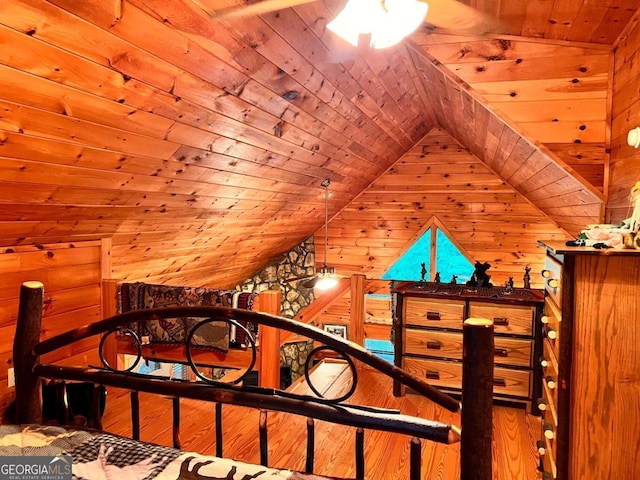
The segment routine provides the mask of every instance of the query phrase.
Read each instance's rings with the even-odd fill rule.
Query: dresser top
[[[548,252],[554,255],[581,255],[583,254],[608,256],[606,255],[625,256],[640,256],[640,250],[635,249],[615,248],[610,248],[598,249],[590,247],[576,247],[566,246],[565,242],[545,242],[539,241],[538,245],[546,248]]]
[[[406,281],[395,283],[392,288],[392,292],[407,295],[436,297],[473,298],[480,298],[493,299],[518,302],[540,302],[544,300],[544,291],[539,289],[509,288],[504,286],[484,287],[474,287],[463,284],[457,284],[426,282],[421,282]]]

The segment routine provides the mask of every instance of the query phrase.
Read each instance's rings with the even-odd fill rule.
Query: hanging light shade
[[[423,21],[429,7],[425,2],[414,0],[348,0],[344,8],[334,20],[326,25],[329,29],[354,46],[358,46],[359,34],[371,34],[370,46],[377,49],[386,48],[396,44],[416,29]]]

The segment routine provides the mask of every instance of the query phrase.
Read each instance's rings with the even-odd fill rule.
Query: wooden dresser
[[[541,370],[539,362],[542,353],[541,328],[538,320],[542,313],[544,295],[542,290],[497,287],[487,288],[475,288],[457,285],[422,282],[399,282],[392,287],[394,306],[394,335],[395,365],[423,378],[432,385],[452,393],[460,393],[462,380],[462,326],[465,319],[471,317],[487,318],[494,321],[495,337],[494,398],[511,402],[524,403],[534,413],[538,413],[536,399],[540,396]],[[399,384],[394,384],[394,395],[398,396],[404,393]]]
[[[567,247],[560,245],[547,245],[546,269],[542,273],[546,281],[545,315],[541,319],[543,331],[543,393],[540,407],[543,411],[539,448],[544,479],[640,479],[640,462],[637,452],[640,441],[640,252],[632,250],[596,250],[588,248]]]

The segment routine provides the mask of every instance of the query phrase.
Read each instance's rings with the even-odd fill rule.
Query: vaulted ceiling
[[[557,226],[570,234],[602,218],[606,187],[602,172],[607,144],[607,95],[612,45],[640,7],[640,0],[538,0],[472,0],[463,2],[499,20],[489,37],[463,37],[425,24],[402,44],[383,51],[350,47],[325,28],[341,7],[344,0],[321,0],[256,16],[214,20],[207,14],[235,4],[235,0],[4,0],[0,10],[0,246],[110,238],[112,243],[114,277],[128,279],[146,278],[231,286],[321,228],[324,217],[322,179],[331,178],[330,216],[336,214],[434,128],[442,128]],[[574,61],[566,71],[554,67],[549,57],[562,52]]]

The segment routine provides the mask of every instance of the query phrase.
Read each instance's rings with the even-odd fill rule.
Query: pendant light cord
[[[323,268],[326,269],[327,267],[327,261],[328,239],[328,188],[330,184],[330,179],[326,178],[321,184],[325,189],[325,233],[324,244],[325,242],[324,259]]]

